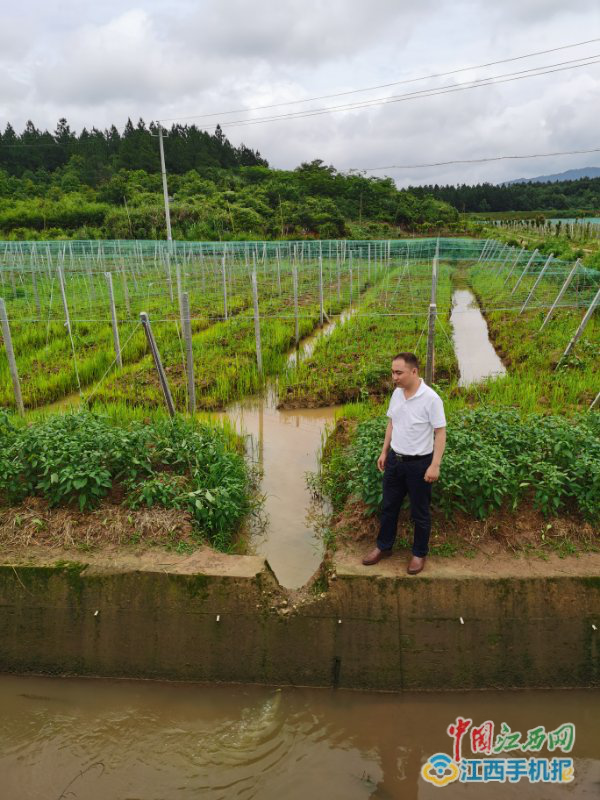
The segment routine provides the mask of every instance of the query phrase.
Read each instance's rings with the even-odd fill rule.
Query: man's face
[[[407,388],[414,380],[417,371],[416,368],[409,367],[403,359],[397,359],[392,362],[392,380],[395,386],[401,388]]]

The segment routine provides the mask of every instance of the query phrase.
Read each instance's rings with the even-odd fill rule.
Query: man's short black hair
[[[392,361],[403,359],[409,368],[414,368],[419,369],[419,362],[417,357],[414,353],[410,352],[401,352],[393,357]]]

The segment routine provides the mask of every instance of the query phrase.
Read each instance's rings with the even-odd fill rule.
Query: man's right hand
[[[380,472],[384,472],[385,468],[385,463],[387,456],[387,452],[383,450],[377,460],[377,467]]]

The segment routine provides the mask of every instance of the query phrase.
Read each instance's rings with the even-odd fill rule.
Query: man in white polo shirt
[[[396,537],[399,512],[404,498],[408,493],[414,530],[412,554],[407,570],[410,575],[418,574],[424,568],[431,528],[430,508],[432,483],[438,479],[446,440],[446,422],[442,400],[434,390],[427,386],[419,375],[419,362],[413,353],[403,352],[394,357],[392,364],[392,379],[395,386],[387,413],[389,418],[382,451],[377,461],[378,468],[383,474],[383,499],[380,529],[376,547],[361,561],[365,565],[373,565],[391,554]]]

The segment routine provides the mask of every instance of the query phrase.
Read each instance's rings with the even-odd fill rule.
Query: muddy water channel
[[[477,304],[476,299],[470,290],[459,289],[454,292],[451,319],[454,346],[460,372],[459,385],[464,386],[476,383],[488,378],[505,374],[506,370],[489,339],[487,324]]]
[[[305,476],[317,468],[323,433],[327,424],[333,421],[336,407],[312,409],[280,410],[276,409],[277,397],[274,386],[263,396],[235,404],[227,409],[226,414],[239,430],[248,436],[248,449],[251,459],[259,465],[263,475],[260,487],[265,499],[263,508],[264,526],[251,538],[250,545],[253,552],[266,558],[280,583],[286,588],[295,589],[305,584],[319,566],[323,553],[323,546],[308,518],[311,499]]]
[[[286,800],[384,798],[408,800],[438,797],[438,789],[420,778],[421,767],[433,753],[452,753],[452,741],[445,728],[460,715],[478,724],[491,719],[499,731],[502,721],[526,735],[526,730],[543,725],[548,732],[569,721],[577,726],[573,755],[576,781],[570,785],[490,783],[477,789],[456,783],[445,787],[444,798],[534,798],[541,800],[596,797],[600,771],[600,696],[587,690],[397,694],[244,686],[201,686],[190,684],[0,676],[0,796],[5,800],[56,800],[63,798],[94,800],[171,800],[181,798]],[[471,756],[468,736],[463,739],[463,757]],[[537,756],[553,756],[544,749]]]
[[[282,586],[291,589],[299,588],[307,582],[320,565],[324,548],[309,519],[312,498],[306,482],[306,474],[317,469],[326,426],[333,422],[337,407],[286,410],[277,408],[277,383],[271,381],[263,396],[248,399],[227,408],[224,414],[235,426],[237,430],[248,435],[247,447],[250,458],[260,467],[263,476],[260,489],[264,496],[264,517],[262,529],[251,538],[250,545],[253,552],[266,558]],[[294,350],[289,354],[288,363],[292,369],[296,362],[311,355],[317,342],[321,337],[330,335],[336,327],[350,318],[352,312],[344,312],[338,320],[332,321],[315,334],[303,340],[298,351]]]

